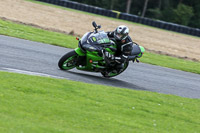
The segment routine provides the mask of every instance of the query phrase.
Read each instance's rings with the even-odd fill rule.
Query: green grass
[[[0,34],[16,37],[34,41],[41,42],[54,45],[70,48],[76,48],[78,45],[78,43],[74,36],[64,34],[55,32],[48,31],[33,27],[20,24],[12,23],[14,22],[5,21],[0,19]],[[200,62],[195,62],[182,59],[175,58],[173,57],[156,54],[148,53],[146,52],[142,58],[141,59],[141,60],[143,63],[147,63],[157,65],[171,68],[195,73],[200,74]]]
[[[49,31],[37,28],[32,27],[27,25],[19,24],[13,22],[7,21],[0,19],[0,34],[7,35],[7,36],[11,36],[28,40],[45,43],[71,48],[73,48],[77,47],[77,40],[75,40],[75,37],[71,35],[68,35],[56,32]]]
[[[182,59],[180,59],[173,57],[162,55],[151,53],[146,52],[140,60],[141,62],[159,66],[171,68],[184,71],[200,74],[200,62],[196,62]]]
[[[42,77],[24,75],[5,72],[0,72],[0,132],[3,133],[13,132],[18,133],[24,132],[33,133],[42,133],[46,132],[50,133],[63,132],[78,133],[91,132],[106,133],[117,132],[121,133],[146,132],[151,133],[188,132],[194,133],[200,132],[200,112],[200,99],[194,99],[184,98],[176,96],[144,91],[139,91],[120,88],[89,84],[61,79],[46,78]]]

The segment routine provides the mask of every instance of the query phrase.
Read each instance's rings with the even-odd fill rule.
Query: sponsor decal
[[[96,38],[94,37],[92,37],[93,41],[96,41]]]

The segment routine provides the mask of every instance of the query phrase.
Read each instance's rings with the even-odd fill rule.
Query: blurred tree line
[[[189,26],[189,27],[200,28],[200,0],[71,0],[78,2],[99,7],[111,10],[117,10],[115,11],[125,12],[143,17],[152,18],[152,19],[161,20],[165,21],[179,24]]]

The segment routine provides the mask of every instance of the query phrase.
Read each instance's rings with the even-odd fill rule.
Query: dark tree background
[[[128,12],[131,14],[138,15],[142,17],[153,18],[151,19],[161,20],[169,22],[171,22],[196,28],[200,28],[200,0],[71,0],[78,2],[99,7],[111,10],[114,10],[122,12]]]

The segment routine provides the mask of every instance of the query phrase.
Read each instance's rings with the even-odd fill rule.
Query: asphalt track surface
[[[131,63],[126,71],[119,75],[115,77],[107,79],[107,78],[102,77],[101,73],[87,72],[74,69],[67,71],[63,71],[58,68],[57,63],[60,58],[66,53],[72,50],[66,48],[50,45],[26,40],[0,35],[0,71],[8,71],[29,74],[44,76],[50,76],[56,78],[62,78],[76,81],[80,81],[89,83],[106,85],[132,89],[137,90],[142,90],[175,95],[184,97],[193,98],[200,98],[200,75],[162,67],[141,63]]]

